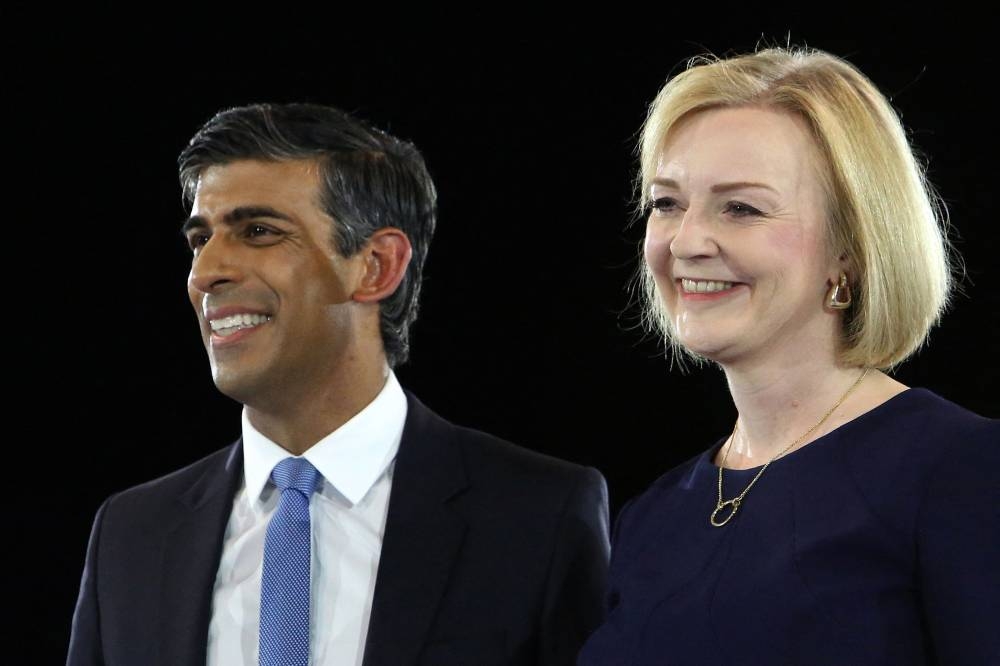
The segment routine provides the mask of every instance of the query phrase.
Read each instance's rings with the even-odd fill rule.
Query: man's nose
[[[238,250],[230,240],[226,238],[225,234],[213,234],[201,247],[194,256],[188,282],[190,288],[205,293],[216,293],[238,283],[243,277],[242,263],[240,262]]]

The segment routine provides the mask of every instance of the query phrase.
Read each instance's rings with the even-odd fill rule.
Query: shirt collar
[[[340,427],[309,448],[303,455],[322,475],[323,483],[331,485],[354,505],[360,501],[393,461],[398,450],[407,413],[406,397],[394,373],[390,371],[384,386],[374,400]],[[256,503],[268,482],[272,470],[277,463],[289,456],[289,452],[256,430],[250,422],[244,406],[242,417],[243,448],[245,488],[251,503]]]

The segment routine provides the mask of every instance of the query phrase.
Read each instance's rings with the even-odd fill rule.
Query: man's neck
[[[313,393],[302,399],[284,400],[277,404],[246,404],[247,417],[254,428],[269,439],[295,455],[300,455],[348,421],[371,403],[383,388],[390,371],[384,362],[378,366],[357,374],[349,380],[332,383],[323,391]]]

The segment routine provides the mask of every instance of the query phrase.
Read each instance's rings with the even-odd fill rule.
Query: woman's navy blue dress
[[[771,464],[730,523],[718,529],[708,522],[717,498],[716,447],[661,477],[652,487],[625,507],[616,524],[608,595],[609,615],[581,651],[579,666],[796,664],[849,666],[888,665],[1000,666],[1000,420],[982,418],[924,389],[908,389],[865,414]],[[759,469],[724,472],[724,498],[729,499],[741,491]]]

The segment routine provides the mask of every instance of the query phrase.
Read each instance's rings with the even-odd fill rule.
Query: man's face
[[[207,168],[200,177],[185,233],[193,254],[187,290],[200,324],[215,383],[222,392],[244,404],[260,406],[305,395],[329,382],[350,352],[352,342],[361,330],[361,314],[351,297],[364,271],[362,257],[343,258],[332,246],[333,221],[319,206],[319,166],[311,159],[278,162],[244,160]]]

